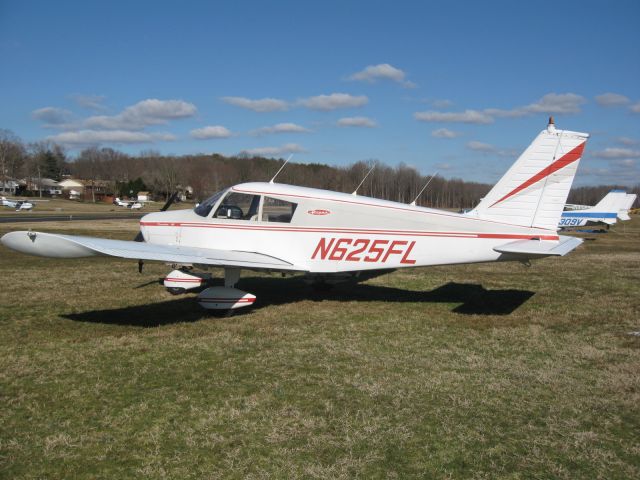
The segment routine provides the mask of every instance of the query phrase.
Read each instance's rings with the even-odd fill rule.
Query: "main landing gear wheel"
[[[225,268],[225,286],[208,287],[201,292],[197,298],[198,303],[205,309],[216,311],[225,312],[227,317],[231,315],[233,310],[249,306],[253,304],[256,298],[253,294],[234,288],[240,277],[240,269],[234,268]]]

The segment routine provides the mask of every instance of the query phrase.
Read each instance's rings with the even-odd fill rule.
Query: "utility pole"
[[[42,187],[41,180],[42,182],[41,175],[41,171],[39,163],[38,164],[37,168],[38,178],[38,185],[39,197],[42,198]]]

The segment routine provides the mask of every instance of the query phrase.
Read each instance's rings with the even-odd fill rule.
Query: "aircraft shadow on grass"
[[[510,289],[506,290],[488,290],[478,284],[450,282],[430,291],[414,291],[376,285],[360,284],[339,285],[328,290],[318,291],[305,284],[300,278],[281,279],[277,278],[246,277],[242,279],[239,286],[244,289],[257,293],[259,299],[249,310],[240,309],[236,311],[235,316],[241,316],[262,308],[274,305],[290,304],[306,300],[320,302],[325,300],[342,302],[363,301],[429,303],[447,303],[460,304],[451,310],[456,313],[468,315],[509,315],[536,293],[530,291]],[[154,327],[171,324],[192,322],[200,320],[209,314],[198,305],[193,294],[172,300],[137,306],[83,312],[63,315],[67,319],[84,322],[146,327]]]

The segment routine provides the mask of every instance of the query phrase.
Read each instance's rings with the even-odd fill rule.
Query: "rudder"
[[[493,188],[469,214],[484,219],[528,227],[556,230],[589,134],[584,133],[560,130],[556,129],[551,117],[548,126],[536,138]]]

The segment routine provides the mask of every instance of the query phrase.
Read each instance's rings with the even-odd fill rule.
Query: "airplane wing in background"
[[[51,257],[66,258],[77,258],[102,255],[139,260],[159,261],[168,263],[208,265],[212,266],[295,271],[303,271],[307,269],[298,267],[284,260],[255,252],[149,244],[145,242],[141,242],[105,239],[92,237],[21,231],[6,233],[2,238],[2,243],[8,247],[26,254]]]

